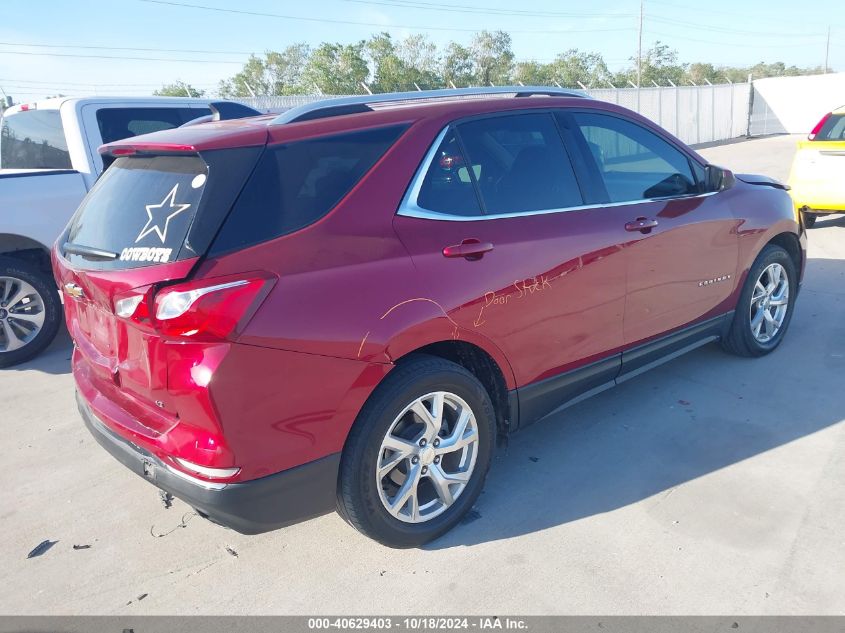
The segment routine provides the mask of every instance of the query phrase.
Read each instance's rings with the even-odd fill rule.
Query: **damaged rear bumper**
[[[245,534],[257,534],[289,525],[333,511],[335,507],[337,478],[340,459],[339,453],[278,473],[250,481],[229,484],[205,482],[175,470],[144,449],[118,435],[98,419],[81,396],[77,393],[78,408],[87,428],[101,446],[131,470],[159,488],[186,502],[212,521]]]

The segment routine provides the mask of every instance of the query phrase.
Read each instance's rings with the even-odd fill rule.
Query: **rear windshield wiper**
[[[69,243],[64,243],[63,248],[65,253],[75,254],[91,260],[114,260],[118,258],[118,254],[114,252],[82,245]]]

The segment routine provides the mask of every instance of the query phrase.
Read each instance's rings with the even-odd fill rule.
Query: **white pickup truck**
[[[104,143],[159,130],[171,128],[210,114],[209,100],[185,98],[151,97],[135,98],[96,97],[92,98],[56,98],[11,107],[4,112],[0,121],[0,368],[28,360],[44,349],[56,335],[61,319],[62,306],[52,278],[49,250],[103,169],[103,163],[97,149]]]

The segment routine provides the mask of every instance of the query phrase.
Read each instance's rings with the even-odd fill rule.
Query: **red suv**
[[[508,433],[712,340],[745,357],[766,354],[779,346],[789,323],[804,267],[806,239],[784,186],[763,176],[739,176],[711,165],[676,139],[634,112],[567,91],[518,88],[379,95],[322,101],[272,116],[204,123],[107,145],[101,150],[112,163],[80,207],[54,249],[54,271],[65,298],[67,326],[75,342],[72,363],[81,414],[97,441],[133,471],[196,508],[201,515],[244,533],[265,532],[336,508],[356,529],[389,546],[418,546],[453,527],[479,497],[498,434]]]

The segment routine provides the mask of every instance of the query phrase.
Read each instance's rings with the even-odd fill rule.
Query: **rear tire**
[[[58,331],[62,314],[62,307],[53,279],[32,263],[8,257],[0,257],[0,367],[12,366],[34,358],[52,342]]]
[[[797,288],[797,273],[794,262],[786,250],[770,243],[761,252],[751,267],[737,305],[729,332],[722,340],[723,348],[733,354],[749,357],[757,357],[770,353],[781,343],[792,317]]]
[[[461,366],[437,357],[420,355],[407,359],[389,374],[363,407],[348,437],[341,459],[337,501],[339,514],[358,531],[387,546],[399,548],[419,547],[452,529],[472,507],[481,492],[492,458],[495,436],[495,415],[489,395],[474,375]]]

